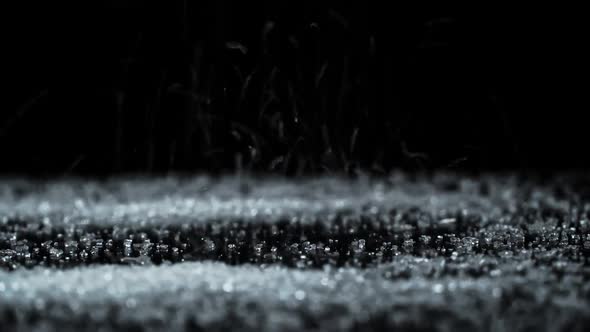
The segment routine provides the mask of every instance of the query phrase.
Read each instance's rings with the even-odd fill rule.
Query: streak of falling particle
[[[41,91],[36,95],[27,101],[19,107],[13,117],[0,126],[0,137],[5,136],[8,131],[18,123],[18,121],[22,119],[39,101],[41,99],[47,96],[49,92],[47,89]]]

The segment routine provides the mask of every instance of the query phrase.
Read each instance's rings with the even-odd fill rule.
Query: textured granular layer
[[[446,174],[412,177],[397,174],[388,178],[352,180],[333,178],[291,180],[247,177],[138,179],[115,179],[101,182],[78,179],[54,181],[0,180],[0,325],[3,331],[15,329],[194,330],[381,330],[385,328],[404,330],[583,331],[590,325],[590,182],[586,176],[570,175],[547,179],[526,179],[513,176],[484,176],[472,178]]]

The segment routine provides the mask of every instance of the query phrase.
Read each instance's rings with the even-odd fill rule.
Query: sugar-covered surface
[[[381,330],[388,327],[401,330],[582,331],[590,327],[590,183],[585,175],[558,176],[549,180],[503,176],[462,177],[446,174],[411,178],[398,174],[387,178],[349,180],[334,178],[289,180],[247,177],[171,177],[163,179],[115,179],[101,182],[73,179],[54,181],[0,180],[0,330],[165,330]]]
[[[408,278],[390,278],[387,272],[399,268],[387,265],[377,269],[327,269],[319,271],[301,271],[274,266],[263,269],[253,266],[232,267],[218,263],[181,263],[181,264],[144,267],[97,266],[84,269],[58,270],[34,270],[0,274],[2,320],[4,324],[27,324],[31,327],[69,329],[100,328],[161,330],[165,328],[175,330],[201,328],[218,331],[231,329],[248,330],[300,331],[308,329],[331,330],[367,330],[394,327],[403,329],[468,330],[581,330],[588,321],[588,304],[581,291],[588,295],[588,287],[579,274],[558,278],[542,269],[532,276],[514,274],[485,276],[478,278],[450,276],[425,277],[418,272]],[[427,269],[443,262],[405,258],[399,263],[411,270]]]
[[[382,180],[365,179],[350,181],[333,177],[304,179],[295,181],[278,178],[232,177],[213,178],[204,176],[191,178],[171,177],[157,180],[141,178],[127,179],[121,178],[100,182],[77,179],[37,182],[22,180],[0,180],[0,215],[4,218],[43,218],[46,224],[152,225],[192,223],[211,220],[234,221],[274,222],[283,218],[307,220],[342,211],[358,212],[364,208],[380,209],[417,207],[431,213],[462,210],[497,216],[505,209],[514,210],[523,199],[531,199],[532,205],[541,203],[557,207],[566,207],[567,201],[562,201],[553,195],[547,196],[542,186],[533,186],[513,176],[495,177],[490,176],[480,179],[461,179],[448,175],[440,175],[430,178],[410,179],[400,173]],[[571,189],[563,186],[562,190]]]

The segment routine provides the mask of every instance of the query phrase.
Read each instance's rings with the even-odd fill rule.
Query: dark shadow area
[[[573,16],[544,16],[532,9],[493,7],[459,7],[416,3],[410,6],[328,1],[169,1],[165,2],[128,0],[86,3],[59,12],[55,9],[28,5],[15,12],[14,35],[7,40],[7,82],[12,92],[2,103],[0,122],[1,171],[37,175],[73,174],[100,175],[123,172],[164,173],[171,171],[232,171],[237,169],[288,174],[366,171],[380,173],[396,168],[414,171],[437,169],[491,170],[588,168],[583,99],[585,92],[574,77],[582,75],[578,24]]]

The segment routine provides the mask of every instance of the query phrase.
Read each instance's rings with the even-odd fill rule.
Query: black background
[[[583,21],[575,18],[575,9],[498,7],[478,5],[469,7],[413,2],[413,6],[341,1],[167,1],[113,0],[60,8],[26,3],[8,14],[13,17],[4,43],[6,95],[3,99],[0,126],[1,172],[35,175],[75,174],[102,175],[124,172],[157,173],[192,171],[223,172],[239,168],[252,171],[299,174],[366,171],[380,173],[398,167],[409,171],[438,169],[483,170],[554,170],[589,167],[587,123],[583,120],[587,111]]]

